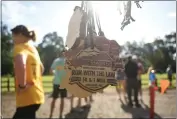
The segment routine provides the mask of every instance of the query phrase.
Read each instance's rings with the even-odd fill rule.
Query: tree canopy
[[[137,55],[142,61],[146,69],[151,65],[153,65],[156,70],[160,72],[165,72],[166,69],[169,64],[172,65],[174,72],[176,69],[176,41],[176,32],[171,32],[173,33],[166,34],[162,40],[162,38],[158,38],[154,39],[154,41],[150,43],[139,42],[133,41],[135,42],[126,42],[122,47],[121,45],[122,51],[124,51],[126,55],[127,54]],[[51,65],[54,59],[58,57],[58,55],[64,48],[64,42],[62,37],[57,34],[57,32],[52,32],[45,35],[44,36],[42,42],[37,46],[40,56],[45,68],[45,74],[49,74],[50,68]],[[7,25],[6,25],[1,22],[1,64],[2,68],[1,73],[3,75],[9,74],[13,74],[13,41],[11,37],[11,33],[8,30],[8,29]]]
[[[4,74],[13,74],[13,60],[12,62],[13,58],[12,60],[13,55],[12,48],[13,42],[11,36],[11,34],[9,33],[7,25],[6,25],[1,22],[1,72],[2,76]]]

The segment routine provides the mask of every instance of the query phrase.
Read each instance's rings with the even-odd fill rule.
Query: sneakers
[[[128,103],[128,106],[132,108],[133,107],[133,103]]]
[[[135,103],[136,108],[141,108],[141,105],[139,103]],[[133,103],[128,103],[128,106],[132,108],[133,108],[134,104],[133,106]]]
[[[63,119],[62,114],[61,116],[60,114],[59,119]]]
[[[135,104],[135,105],[137,108],[141,108],[141,105],[138,103]]]

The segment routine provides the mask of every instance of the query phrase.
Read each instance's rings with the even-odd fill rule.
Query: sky
[[[113,39],[117,41],[121,45],[128,41],[132,42],[135,41],[140,42],[142,41],[147,42],[151,42],[157,37],[161,37],[163,38],[165,34],[171,33],[172,31],[176,31],[176,1],[145,1],[141,3],[142,9],[138,9],[134,3],[132,9],[132,16],[136,21],[132,23],[125,27],[123,31],[120,30],[122,19],[118,11],[118,7],[119,1],[94,1],[93,6],[97,11],[99,15],[102,28],[107,38],[112,40]],[[68,25],[70,18],[73,14],[73,10],[76,5],[79,6],[81,5],[81,1],[2,1],[2,17],[3,23],[7,24],[10,29],[17,25],[22,24],[27,26],[29,30],[35,30],[37,37],[37,42],[34,44],[39,44],[42,40],[43,36],[48,33],[56,31],[58,35],[63,37],[65,42],[66,38],[68,29]]]

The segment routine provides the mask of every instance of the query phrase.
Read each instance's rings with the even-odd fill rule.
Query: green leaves
[[[154,42],[150,43],[138,43],[134,41],[133,43],[128,42],[124,45],[123,49],[128,53],[135,55],[136,55],[144,62],[145,68],[148,68],[148,66],[152,65],[157,69],[163,71],[165,71],[166,67],[170,64],[175,66],[175,61],[173,60],[174,55],[176,52],[176,33],[174,32],[172,33],[167,35],[166,34],[164,39],[158,38],[156,38]]]
[[[38,48],[39,53],[41,57],[41,59],[43,63],[45,68],[45,72],[43,73],[48,74],[50,70],[50,67],[54,59],[57,58],[58,54],[60,54],[63,49],[64,49],[64,45],[63,38],[61,36],[57,36],[59,35],[55,32],[51,33],[49,33],[44,36],[43,39],[42,43],[39,44],[37,50]]]
[[[125,45],[121,46],[122,49],[125,54],[130,54],[137,55],[141,60],[142,58],[142,62],[147,70],[148,66],[153,65],[156,69],[160,70],[165,71],[167,66],[170,64],[173,66],[174,70],[176,69],[176,62],[174,59],[174,55],[176,52],[176,32],[172,32],[172,33],[165,35],[164,39],[160,38],[156,38],[154,42],[150,43],[146,43],[142,42],[138,43],[134,41],[133,43],[129,42],[128,41]],[[58,57],[58,56],[64,48],[64,42],[62,37],[57,34],[57,32],[47,33],[43,38],[43,42],[39,44],[37,48],[45,68],[45,72],[43,73],[47,74],[49,73],[50,67],[54,59]],[[2,68],[1,73],[2,75],[9,74],[13,74],[13,51],[12,53],[13,45],[13,41],[10,33],[7,26],[1,22],[1,64]]]
[[[1,22],[1,66],[2,68],[1,73],[2,75],[7,74],[13,74],[13,61],[12,63],[13,57],[12,59],[13,53],[12,55],[13,42],[11,36],[11,34],[9,33],[7,25],[6,25]]]

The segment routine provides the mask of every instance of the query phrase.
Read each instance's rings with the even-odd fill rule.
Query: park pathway
[[[70,113],[70,104],[69,99],[66,99],[66,105],[64,110],[64,114],[66,118],[88,118],[128,118],[137,117],[135,118],[142,117],[148,117],[149,111],[149,100],[148,91],[144,91],[143,102],[145,103],[142,103],[142,108],[135,108],[129,109],[126,105],[122,105],[120,101],[118,99],[117,93],[115,92],[115,88],[106,88],[103,94],[98,93],[98,94],[93,95],[94,101],[90,106],[88,105],[83,107],[85,111],[81,113],[78,113],[74,112]],[[175,118],[177,110],[176,109],[176,90],[168,90],[167,94],[162,95],[157,92],[156,95],[156,99],[155,110],[156,116],[158,116],[164,118]],[[5,93],[7,94],[2,94],[2,114],[4,118],[9,118],[13,116],[15,109],[15,95],[12,93]],[[51,98],[49,98],[49,95],[46,95],[46,100],[45,104],[42,105],[37,113],[37,117],[40,118],[47,118],[49,114],[50,110],[50,106]],[[54,116],[53,115],[54,118],[58,117],[59,107],[59,102],[60,104],[59,100],[56,105],[57,105],[55,109]],[[82,105],[85,105],[85,102],[82,98]],[[76,105],[77,98],[75,99],[75,103]]]

